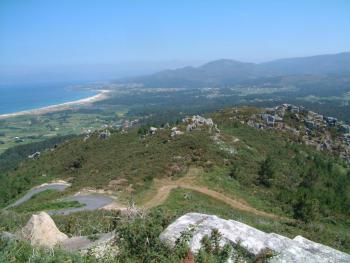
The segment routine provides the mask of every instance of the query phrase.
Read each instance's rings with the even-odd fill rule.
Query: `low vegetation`
[[[11,211],[5,211],[6,216],[0,216],[0,226],[1,230],[14,232],[28,220],[30,212],[77,205],[79,204],[62,202],[62,195],[75,192],[86,187],[109,190],[118,195],[119,200],[133,202],[153,190],[156,184],[165,179],[169,181],[176,180],[186,175],[190,167],[199,167],[201,172],[193,178],[192,183],[213,190],[233,199],[240,199],[256,209],[278,215],[275,219],[258,216],[253,213],[236,210],[224,203],[198,192],[179,188],[173,189],[164,203],[140,217],[130,220],[114,211],[80,212],[65,216],[57,216],[53,217],[60,230],[70,235],[92,235],[117,229],[121,236],[120,244],[121,250],[118,260],[122,262],[173,262],[191,256],[182,241],[176,249],[170,249],[160,242],[159,235],[164,228],[177,217],[188,212],[198,212],[211,214],[240,221],[267,232],[275,232],[291,237],[299,235],[344,251],[350,252],[349,218],[350,212],[350,173],[349,165],[331,154],[300,143],[298,139],[288,134],[270,130],[257,130],[230,118],[236,114],[246,117],[260,110],[253,108],[241,108],[216,112],[211,115],[221,132],[218,142],[208,130],[188,132],[182,135],[171,137],[169,128],[159,130],[153,135],[149,135],[147,126],[132,129],[125,133],[117,129],[111,129],[111,137],[101,140],[97,131],[84,141],[82,137],[73,138],[69,142],[59,145],[52,151],[46,151],[37,160],[25,160],[14,168],[4,169],[1,173],[0,206],[4,207],[34,186],[55,179],[69,180],[73,185],[64,193],[47,191]],[[224,257],[227,250],[218,251],[214,246],[218,236],[215,232],[213,237],[208,237],[203,241],[205,245],[199,256],[205,262],[222,262],[215,259]],[[9,252],[22,243],[9,244],[2,241],[1,248]],[[184,124],[178,122],[177,127],[182,130],[186,130]],[[90,262],[86,257],[72,262]],[[71,259],[78,256],[69,255]]]

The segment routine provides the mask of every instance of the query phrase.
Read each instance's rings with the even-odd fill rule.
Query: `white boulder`
[[[50,248],[54,247],[57,244],[67,239],[68,239],[67,235],[59,231],[51,217],[45,212],[41,212],[36,215],[34,214],[27,223],[21,230],[19,234],[22,238],[28,241],[33,245],[42,246]]]
[[[271,250],[277,255],[271,258],[269,262],[306,262],[311,263],[334,262],[350,262],[350,255],[306,239],[298,235],[294,240],[274,233],[266,233],[242,223],[232,220],[225,220],[213,215],[209,215],[196,213],[188,213],[178,219],[166,228],[164,232],[160,235],[160,239],[171,246],[173,246],[182,233],[191,229],[193,234],[189,244],[190,248],[193,253],[197,253],[201,246],[201,241],[205,235],[210,236],[212,229],[218,229],[222,236],[222,244],[228,243],[237,245],[238,244],[251,254],[256,255],[266,250]]]
[[[184,134],[184,132],[177,130],[171,132],[171,137],[179,136]]]
[[[152,135],[156,133],[158,129],[155,127],[150,127],[149,130],[150,134],[152,134]]]

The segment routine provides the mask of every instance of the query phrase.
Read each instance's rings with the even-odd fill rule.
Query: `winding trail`
[[[282,220],[289,220],[289,219],[275,214],[259,210],[255,208],[250,205],[243,199],[229,197],[219,192],[215,191],[203,186],[199,186],[196,182],[198,181],[198,175],[203,171],[199,169],[194,167],[190,167],[185,177],[180,178],[174,181],[175,180],[164,179],[155,181],[155,185],[156,191],[155,195],[148,200],[143,204],[143,207],[148,208],[155,207],[164,203],[173,189],[180,188],[186,189],[198,192],[204,194],[222,202],[230,206],[235,209],[253,214],[259,216]]]
[[[180,182],[181,183],[174,183],[172,184],[164,185],[159,188],[155,196],[151,200],[147,201],[144,205],[145,208],[151,208],[160,205],[165,202],[169,195],[172,190],[178,188],[182,188],[198,192],[204,194],[222,202],[230,206],[235,209],[242,211],[251,213],[260,216],[276,219],[287,219],[274,214],[255,209],[244,201],[240,200],[233,199],[225,195],[215,191],[209,189],[205,187],[184,184]]]

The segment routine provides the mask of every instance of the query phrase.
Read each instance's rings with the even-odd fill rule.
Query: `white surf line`
[[[14,117],[26,115],[39,115],[54,112],[71,109],[74,106],[79,106],[91,104],[91,103],[99,101],[106,99],[111,91],[109,90],[101,90],[100,93],[90,97],[74,101],[67,102],[40,108],[29,110],[21,111],[13,113],[4,114],[0,115],[0,119],[4,119]]]

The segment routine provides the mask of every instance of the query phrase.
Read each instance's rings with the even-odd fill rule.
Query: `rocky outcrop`
[[[311,263],[334,262],[350,262],[350,255],[321,244],[316,243],[299,236],[292,239],[273,233],[266,233],[242,223],[232,220],[225,220],[213,215],[209,215],[196,213],[188,213],[178,219],[173,223],[160,235],[161,240],[172,246],[181,235],[181,234],[191,229],[193,234],[189,244],[190,248],[193,253],[197,253],[201,247],[201,241],[205,235],[210,235],[213,229],[218,229],[222,236],[222,244],[228,243],[240,246],[253,255],[258,255],[264,251],[268,250],[272,250],[275,256],[268,260],[271,262],[306,262]]]
[[[201,116],[197,115],[194,115],[194,116],[183,119],[183,122],[188,124],[186,130],[188,132],[195,130],[203,126],[207,126],[210,127],[214,126],[213,120],[210,118],[205,118]]]
[[[40,213],[32,216],[25,226],[21,230],[18,234],[21,238],[27,240],[33,245],[42,246],[52,248],[57,244],[67,239],[68,239],[67,235],[59,231],[51,217],[45,212]]]

